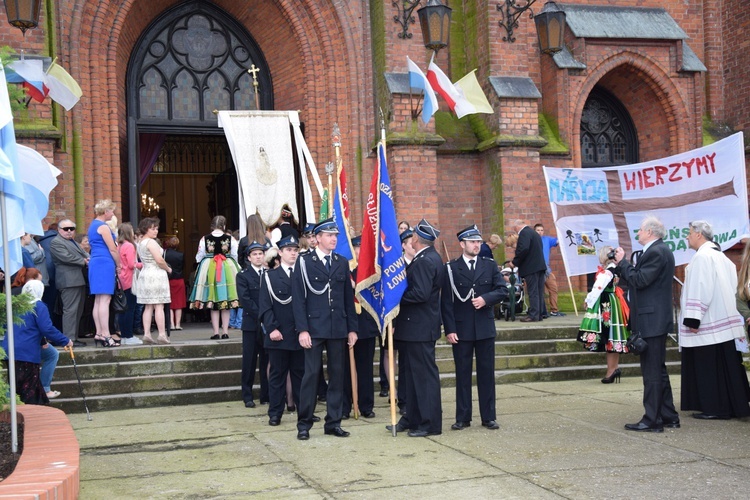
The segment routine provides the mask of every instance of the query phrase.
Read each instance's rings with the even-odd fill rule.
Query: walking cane
[[[80,377],[78,372],[73,350],[73,346],[66,346],[64,349],[70,353],[71,358],[74,370],[77,378],[79,390],[83,401],[84,407],[86,411],[88,421],[92,421],[93,419],[89,411],[85,397]]]

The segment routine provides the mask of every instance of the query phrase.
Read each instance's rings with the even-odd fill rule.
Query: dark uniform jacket
[[[237,291],[240,303],[243,310],[242,329],[244,331],[257,332],[259,328],[259,296],[261,279],[255,269],[252,265],[248,265],[248,267],[236,275],[236,283]]]
[[[357,332],[358,328],[354,302],[354,295],[347,258],[332,252],[330,274],[326,268],[324,262],[318,259],[317,252],[313,251],[299,257],[292,280],[293,309],[295,324],[297,332],[309,331],[311,338],[326,339],[337,339],[346,338],[349,332]],[[310,290],[304,279],[305,269],[310,286],[320,292],[329,284],[330,288],[321,294],[317,294]]]
[[[291,302],[283,305],[271,296],[271,290],[278,300],[285,301],[292,297],[292,280],[281,265],[274,269],[267,272],[267,280],[265,276],[261,282],[259,305],[260,317],[264,332],[264,348],[269,349],[296,350],[301,349],[298,339]],[[271,332],[278,329],[284,338],[280,341],[272,341],[269,336]],[[270,291],[268,285],[269,281],[271,285]]]
[[[381,335],[377,323],[367,311],[363,307],[358,315],[358,340],[362,340],[376,337]],[[356,282],[357,276],[357,267],[352,271],[353,281]]]
[[[450,274],[446,272],[442,290],[442,318],[446,335],[450,333],[456,333],[460,341],[473,341],[494,338],[496,334],[494,318],[494,305],[500,302],[507,297],[507,289],[495,261],[485,257],[476,257],[475,272],[471,272],[462,256],[446,264],[452,272],[454,286],[461,298],[470,297],[463,303],[455,294],[451,285]],[[485,299],[486,305],[480,309],[475,309],[472,303],[470,294],[473,287],[475,297],[481,297]]]
[[[445,279],[445,267],[440,256],[433,247],[429,247],[417,254],[407,268],[407,288],[400,302],[400,311],[394,322],[395,331],[394,340],[416,342],[436,341],[441,336],[440,291]]]
[[[515,256],[512,262],[518,268],[519,276],[523,278],[528,275],[541,271],[545,271],[547,267],[544,258],[543,245],[541,237],[535,230],[526,225],[519,233],[516,249]]]
[[[675,265],[674,256],[663,240],[658,239],[641,255],[635,267],[626,259],[622,259],[615,270],[628,284],[632,308],[631,316],[635,318],[635,328],[644,338],[665,335],[673,331],[672,283]]]

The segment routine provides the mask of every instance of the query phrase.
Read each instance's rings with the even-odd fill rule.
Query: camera
[[[610,260],[614,260],[615,258],[616,251],[613,248],[607,255],[607,259]]]
[[[633,354],[640,355],[648,349],[648,344],[642,337],[640,333],[633,333],[628,339],[626,344],[628,351]]]

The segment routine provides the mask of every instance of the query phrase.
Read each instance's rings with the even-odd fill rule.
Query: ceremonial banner
[[[724,251],[749,234],[748,211],[743,135],[738,133],[714,144],[666,158],[639,164],[598,169],[564,169],[544,167],[545,181],[562,254],[568,276],[594,273],[599,264],[598,251],[603,246],[622,247],[629,259],[633,251],[642,249],[636,238],[636,233],[645,215],[655,215],[662,221],[667,231],[664,241],[674,253],[676,265],[687,264],[694,253],[688,246],[689,222],[696,220],[707,220],[714,228],[714,239]]]
[[[357,299],[364,309],[374,318],[382,332],[390,321],[398,315],[400,300],[406,288],[406,265],[403,257],[387,167],[384,145],[381,141],[378,145],[378,164],[373,176],[365,212],[356,288]]]
[[[315,214],[304,164],[309,164],[318,186],[319,183],[301,134],[297,134],[299,126],[296,112],[278,111],[219,111],[218,126],[223,128],[228,142],[237,173],[240,202],[240,232],[245,232],[245,221],[248,213],[259,213],[265,224],[273,224],[280,216],[283,205],[288,205],[296,220],[300,220],[296,197],[292,139],[292,129],[294,129],[306,212],[310,218]]]
[[[333,217],[339,231],[336,248],[335,251],[347,259],[351,270],[357,267],[357,262],[355,258],[351,239],[349,217],[348,195],[345,171],[339,167],[338,180],[333,201]]]

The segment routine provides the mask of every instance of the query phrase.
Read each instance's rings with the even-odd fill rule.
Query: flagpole
[[[15,357],[14,332],[11,287],[11,278],[9,273],[5,278],[6,318],[6,335],[8,339],[8,354],[9,395],[10,403],[11,427],[11,450],[13,454],[18,454],[18,433],[17,424]],[[6,272],[10,270],[10,251],[8,237],[6,203],[6,199],[4,191],[0,188],[0,221],[2,237],[3,251],[3,268]]]

